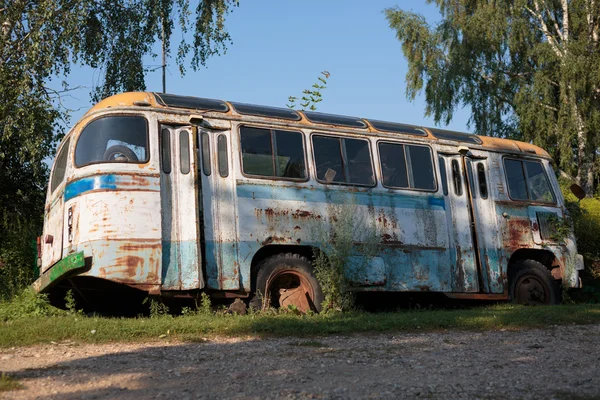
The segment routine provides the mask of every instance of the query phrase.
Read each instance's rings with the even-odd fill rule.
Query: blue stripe
[[[84,178],[68,183],[65,188],[64,195],[66,201],[90,191],[101,190],[143,190],[160,191],[160,181],[158,176],[138,175],[127,175],[105,174]]]
[[[334,189],[314,186],[306,187],[286,187],[261,184],[248,184],[238,181],[236,189],[237,196],[241,198],[264,199],[282,201],[300,201],[310,203],[320,203],[349,204],[353,202],[359,205],[381,207],[418,209],[440,209],[445,210],[445,201],[443,197],[432,193],[423,194],[422,192],[417,194],[403,193],[396,191],[383,191],[376,189],[369,189],[362,191],[350,191],[355,188]]]

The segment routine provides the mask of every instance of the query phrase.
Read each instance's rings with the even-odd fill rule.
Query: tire
[[[312,271],[311,265],[307,258],[291,253],[273,255],[266,258],[259,263],[256,281],[256,296],[250,301],[250,305],[259,308],[286,308],[292,306],[302,313],[309,311],[319,312],[324,298],[321,288]]]
[[[114,145],[107,149],[104,154],[103,157],[105,161],[122,162],[139,162],[138,158],[133,150],[124,145]]]
[[[561,303],[561,294],[559,286],[545,266],[537,261],[533,260],[522,260],[511,266],[512,276],[510,280],[509,296],[512,302],[516,304],[535,305],[552,305]]]

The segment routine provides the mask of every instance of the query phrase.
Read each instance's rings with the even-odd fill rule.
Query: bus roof
[[[89,110],[87,114],[104,109],[120,107],[151,107],[168,109],[173,108],[199,112],[213,112],[234,115],[247,115],[271,118],[310,125],[324,125],[332,127],[357,129],[366,132],[391,133],[424,137],[434,140],[452,141],[459,145],[472,145],[479,146],[493,150],[501,150],[513,152],[519,152],[551,158],[544,149],[529,143],[508,139],[504,139],[412,125],[355,117],[289,109],[232,102],[196,97],[157,93],[143,92],[128,92],[111,96],[101,101]]]

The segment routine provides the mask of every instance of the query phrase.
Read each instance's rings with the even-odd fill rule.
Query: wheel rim
[[[311,283],[304,275],[293,270],[281,270],[270,276],[266,286],[266,305],[277,308],[288,308],[292,306],[302,313],[306,313],[310,310],[315,310],[314,301],[314,289]]]
[[[520,304],[549,304],[550,297],[549,294],[548,289],[541,279],[532,275],[525,275],[518,280],[516,284],[515,297],[516,302]]]

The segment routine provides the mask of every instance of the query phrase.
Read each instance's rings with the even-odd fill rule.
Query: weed
[[[37,293],[29,288],[24,289],[10,301],[0,302],[0,321],[7,321],[33,317],[41,317],[61,315],[65,313],[64,312],[53,307],[49,303],[46,295]]]
[[[323,311],[347,311],[352,309],[354,305],[354,299],[348,277],[354,275],[363,275],[368,267],[371,260],[377,253],[379,239],[374,222],[368,223],[369,219],[357,205],[354,195],[343,195],[351,198],[345,198],[341,201],[331,202],[328,207],[329,230],[324,229],[323,225],[318,226],[313,234],[321,245],[321,250],[315,254],[313,262],[316,277],[324,294]]]
[[[11,376],[4,373],[0,374],[0,392],[2,392],[22,389],[23,387],[24,386]]]
[[[200,304],[198,310],[199,314],[204,315],[208,315],[212,314],[212,305],[210,297],[205,293],[203,292],[201,295],[200,300]]]
[[[72,315],[83,315],[83,310],[81,309],[77,309],[77,305],[73,290],[69,289],[66,293],[65,298],[65,307],[68,313]]]
[[[169,315],[169,310],[167,306],[159,299],[151,298],[149,297],[144,300],[142,304],[149,303],[149,308],[150,318],[157,318],[164,317]]]

